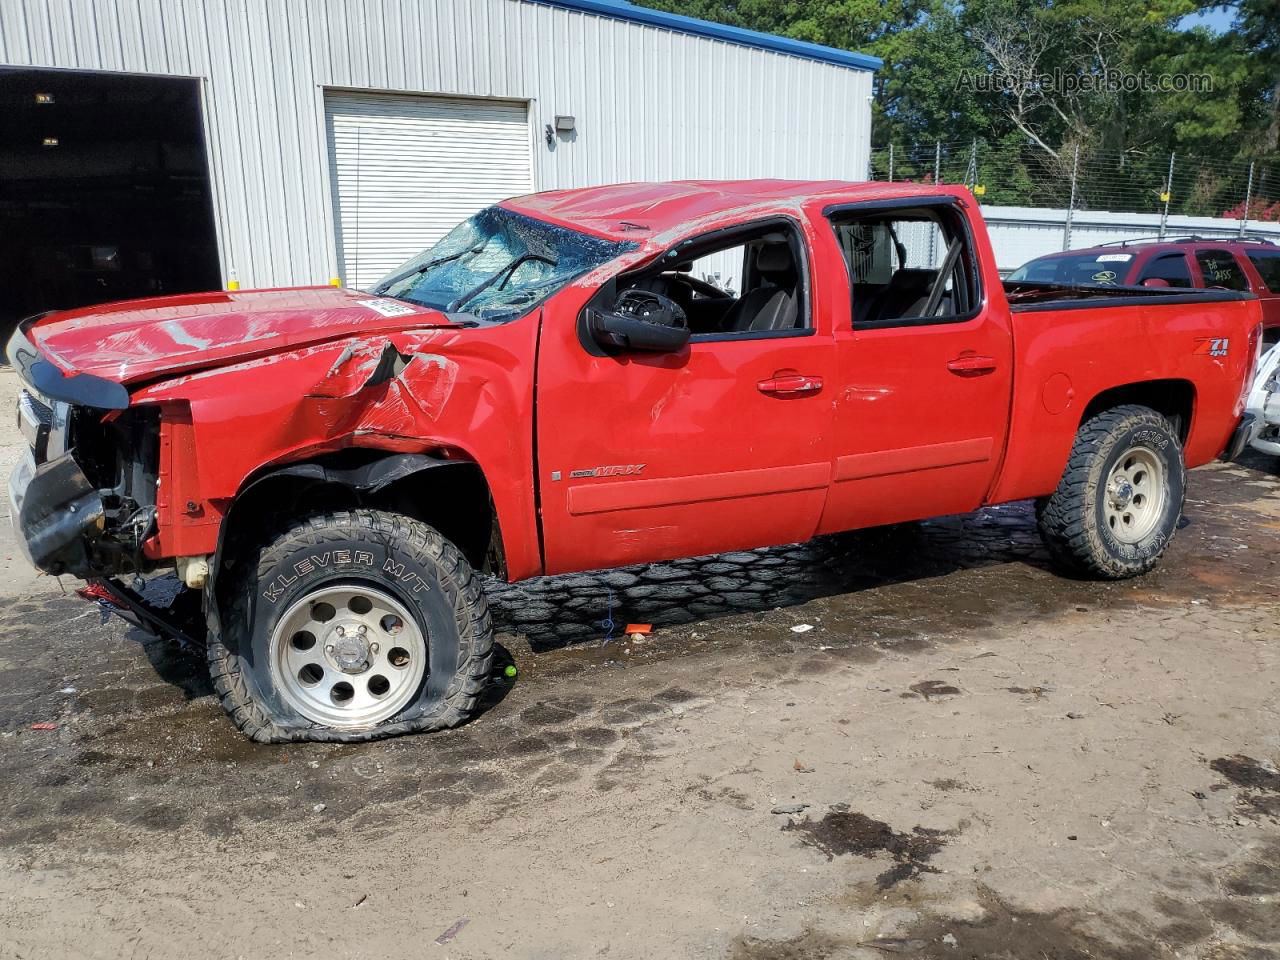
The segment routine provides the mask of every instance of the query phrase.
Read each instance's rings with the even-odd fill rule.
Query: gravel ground
[[[1280,465],[1261,459],[1194,472],[1186,520],[1162,569],[1135,582],[1094,585],[1050,573],[1025,503],[905,529],[622,571],[491,588],[504,656],[519,666],[519,680],[495,685],[478,720],[452,733],[358,746],[253,746],[221,716],[198,657],[139,633],[25,569],[5,528],[0,547],[0,958],[97,957],[785,958],[1238,958],[1280,958],[1280,639],[1279,635]],[[656,623],[650,640],[605,639],[608,617]],[[0,439],[0,464],[11,464],[19,444],[9,425]],[[0,369],[0,393],[12,394],[12,377]]]

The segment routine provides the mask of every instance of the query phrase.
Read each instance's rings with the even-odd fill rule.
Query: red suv
[[[1007,279],[1018,281],[1042,281],[1093,286],[1125,286],[1215,288],[1252,292],[1262,300],[1265,343],[1280,342],[1280,245],[1262,239],[1212,240],[1194,236],[1165,240],[1146,238],[1114,242],[1085,249],[1052,254],[1031,260],[1014,271]]]

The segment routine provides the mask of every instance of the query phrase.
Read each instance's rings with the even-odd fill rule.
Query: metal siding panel
[[[410,42],[416,38],[424,36],[421,22],[422,4],[405,1],[401,5],[402,22],[405,28],[401,32],[399,39],[401,47],[401,55],[405,63],[404,78],[405,89],[424,90],[424,80],[423,57],[416,55],[416,51],[410,51]]]
[[[60,66],[78,67],[84,62],[103,62],[96,45],[98,39],[93,8],[82,3],[83,12],[80,17],[74,16],[71,9],[71,0],[49,0],[38,5],[41,9],[32,20],[32,24],[36,29],[36,42],[46,46],[44,55]],[[37,62],[41,57],[37,52]]]
[[[335,270],[336,250],[323,90],[327,87],[399,89],[424,93],[478,95],[532,101],[523,143],[539,189],[642,179],[774,176],[861,179],[869,156],[870,73],[527,0],[0,0],[0,62],[74,68],[165,72],[203,77],[215,214],[224,269],[234,267],[244,286],[324,282]],[[577,137],[546,149],[540,130],[559,112],[578,117]]]
[[[210,83],[211,97],[221,103],[217,136],[223,152],[218,176],[229,206],[226,222],[228,257],[223,267],[228,279],[234,277],[248,287],[263,286],[270,275],[270,257],[262,230],[263,208],[256,166],[248,160],[253,155],[252,128],[256,121],[256,78],[251,74],[252,65],[245,50],[246,29],[233,8],[242,6],[235,0],[206,0],[210,9],[209,27],[212,73]]]
[[[442,35],[450,38],[451,42],[447,43],[444,57],[440,55],[441,67],[439,87],[440,91],[455,91],[460,89],[458,82],[460,49],[457,42],[459,35],[456,5],[450,0],[440,0],[437,4],[440,14]]]
[[[129,69],[138,69],[149,72],[163,72],[162,64],[153,62],[148,55],[147,26],[144,22],[138,0],[118,0],[118,35],[121,54],[121,63],[133,65]]]
[[[296,156],[291,159],[296,164],[297,176],[292,178],[295,200],[305,232],[305,247],[298,251],[298,272],[293,275],[319,281],[333,274],[334,255],[332,221],[326,214],[330,206],[319,199],[326,195],[325,162],[307,163],[306,158],[325,158],[325,147],[323,103],[319,88],[311,81],[315,74],[313,43],[300,43],[293,46],[292,111],[296,133]],[[290,22],[300,24],[304,37],[315,33],[314,17],[320,12],[309,0],[290,0]],[[319,217],[307,214],[316,207],[323,212]]]
[[[148,70],[166,74],[175,72],[172,66],[169,49],[165,9],[157,0],[137,0],[139,26],[140,30],[140,54],[146,63]]]
[[[244,166],[254,168],[255,202],[265,218],[260,221],[270,276],[284,275],[289,246],[289,239],[282,201],[283,173],[279,146],[280,119],[274,94],[274,81],[280,73],[273,59],[270,23],[265,7],[250,8],[250,4],[244,4],[245,26],[248,36],[245,52],[247,59],[246,77],[262,79],[250,84],[251,109],[244,118],[251,124],[248,154],[242,160],[255,159]]]
[[[204,73],[207,67],[207,49],[204,44],[191,42],[192,32],[191,20],[199,20],[198,7],[190,0],[166,5],[165,24],[166,48],[169,52],[171,72],[197,74]],[[163,0],[155,0],[158,6],[163,5]]]
[[[27,24],[28,14],[27,6],[20,4],[0,3],[0,62],[24,64],[28,61],[33,45],[32,38]]]
[[[551,4],[626,22],[645,24],[667,32],[725,41],[749,48],[783,53],[800,59],[836,64],[865,71],[878,69],[884,64],[881,59],[857,52],[796,40],[782,36],[744,29],[636,5],[630,0],[530,0],[534,2]]]
[[[79,66],[84,62],[80,55],[82,50],[87,53],[90,61],[96,60],[105,64],[109,63],[97,46],[99,34],[94,22],[94,9],[84,4],[85,14],[80,20],[83,26],[85,38],[82,45],[75,29],[77,20],[72,14],[70,0],[50,0],[44,20],[49,32],[47,43],[52,56],[72,66]]]

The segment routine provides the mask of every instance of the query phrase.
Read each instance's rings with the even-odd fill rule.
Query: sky
[[[1220,7],[1192,14],[1182,19],[1179,25],[1183,29],[1190,29],[1197,26],[1207,26],[1217,33],[1223,33],[1229,30],[1235,13],[1233,9]]]

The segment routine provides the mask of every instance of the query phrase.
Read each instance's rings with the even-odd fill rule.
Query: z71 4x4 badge
[[[1228,356],[1229,346],[1229,338],[1199,338],[1193,354],[1202,356],[1223,357]]]

